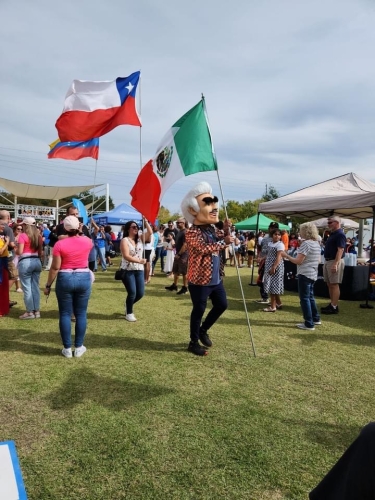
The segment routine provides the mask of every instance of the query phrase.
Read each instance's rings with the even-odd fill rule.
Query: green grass
[[[24,311],[20,294],[12,293],[10,297],[20,303],[0,322],[1,440],[15,440],[29,500],[202,499],[240,499],[263,500],[304,499],[355,437],[362,426],[374,418],[374,364],[375,360],[374,311],[360,309],[358,302],[340,302],[340,315],[323,317],[323,325],[312,332],[299,331],[294,326],[302,318],[297,295],[287,292],[283,298],[284,310],[268,315],[253,301],[259,297],[258,287],[249,287],[249,269],[240,270],[258,357],[253,357],[248,329],[235,270],[228,267],[225,281],[230,307],[214,327],[211,336],[215,344],[207,358],[195,357],[186,351],[189,333],[190,298],[165,291],[163,287],[171,282],[159,273],[147,287],[146,297],[134,307],[138,322],[131,324],[123,319],[125,292],[121,283],[113,280],[113,271],[103,274],[98,272],[89,306],[89,324],[85,344],[89,351],[80,359],[66,359],[61,356],[56,297],[52,293],[47,304],[42,300],[42,320],[20,321],[17,316]],[[319,306],[328,302],[318,299]]]

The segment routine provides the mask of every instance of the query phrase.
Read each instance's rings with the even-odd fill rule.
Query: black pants
[[[363,428],[359,435],[356,439],[344,453],[338,461],[318,485],[310,494],[310,500],[371,500],[375,499],[375,422],[371,422]]]
[[[222,281],[217,285],[209,286],[205,286],[189,284],[188,286],[193,306],[190,321],[190,338],[192,342],[197,342],[199,339],[199,334],[201,326],[207,332],[217,320],[224,312],[227,308],[227,302],[226,293]],[[207,299],[210,298],[213,306],[203,323],[201,323],[207,304]]]

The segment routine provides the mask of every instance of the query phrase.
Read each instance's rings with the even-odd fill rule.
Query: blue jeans
[[[133,305],[141,299],[144,295],[145,284],[144,281],[144,273],[143,269],[138,271],[125,271],[124,276],[122,280],[128,294],[126,300],[126,314],[133,314]]]
[[[40,311],[40,290],[39,288],[40,274],[42,270],[42,266],[39,257],[26,257],[20,259],[18,266],[19,276],[22,287],[24,293],[23,296],[26,309],[27,312]]]
[[[69,348],[72,346],[71,337],[71,317],[73,313],[76,319],[75,328],[75,347],[82,347],[86,331],[87,323],[87,309],[91,291],[91,276],[89,272],[72,272],[59,272],[56,281],[56,293],[59,309],[59,325],[62,342],[65,348]]]
[[[105,256],[105,247],[100,248],[96,247],[95,248],[96,252],[95,261],[95,272],[97,269],[97,263],[98,257],[99,257],[102,268],[102,270],[108,269],[107,268]]]
[[[164,269],[164,247],[156,247],[155,250],[155,258],[152,263],[152,267],[153,271],[154,271],[156,264],[160,257],[161,265],[161,271],[165,270]]]
[[[208,286],[195,285],[189,283],[188,287],[193,305],[193,308],[190,319],[190,337],[192,342],[198,342],[199,338],[200,328],[206,331],[210,329],[217,320],[224,312],[227,308],[227,299],[222,280],[218,285]],[[207,299],[210,298],[213,306],[203,323],[201,323],[207,304]]]
[[[303,314],[305,325],[306,327],[313,328],[314,326],[314,322],[320,321],[320,316],[315,302],[314,293],[314,281],[302,275],[298,275],[298,287],[301,307]]]

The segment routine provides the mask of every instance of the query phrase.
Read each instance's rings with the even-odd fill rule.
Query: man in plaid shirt
[[[224,231],[217,231],[214,225],[218,222],[218,198],[212,195],[212,188],[207,182],[201,182],[192,189],[184,198],[181,205],[182,212],[187,221],[193,224],[185,233],[186,243],[188,251],[188,286],[193,307],[190,319],[190,342],[187,350],[197,355],[204,356],[208,354],[207,348],[212,346],[212,342],[207,332],[227,308],[227,302],[226,293],[222,282],[223,268],[219,252],[231,244],[234,239],[231,235],[224,236]],[[208,297],[212,302],[212,308],[202,323],[202,319],[207,305]]]

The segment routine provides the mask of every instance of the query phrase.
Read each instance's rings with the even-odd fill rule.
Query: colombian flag
[[[99,138],[95,138],[84,142],[62,142],[58,139],[49,145],[50,149],[48,156],[49,159],[56,158],[60,159],[73,160],[77,160],[88,157],[91,157],[97,160],[99,153]]]

